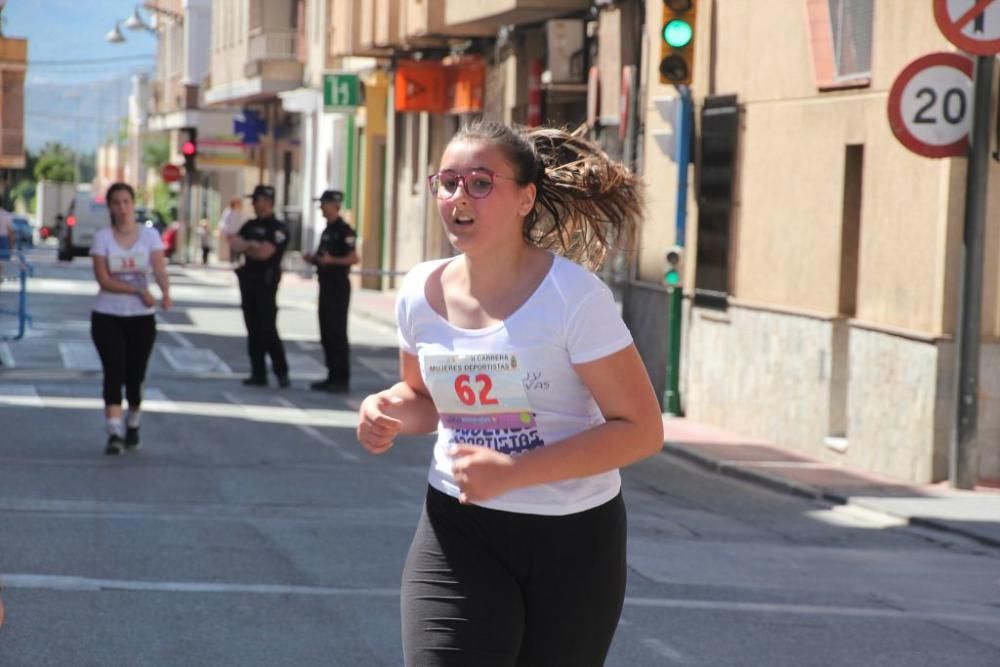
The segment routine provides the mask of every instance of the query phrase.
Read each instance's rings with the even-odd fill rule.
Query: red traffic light
[[[184,142],[182,146],[181,151],[184,156],[194,156],[198,150],[194,141],[189,140]]]

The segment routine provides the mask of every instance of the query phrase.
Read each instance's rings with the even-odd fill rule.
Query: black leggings
[[[122,401],[122,383],[126,388],[126,396],[130,407],[138,409],[142,398],[142,388],[148,362],[156,336],[155,315],[117,316],[92,311],[91,322],[91,335],[101,360],[104,375],[103,382],[103,398],[106,406],[120,406]]]
[[[626,580],[626,516],[621,494],[605,504],[583,512],[560,517],[514,513],[461,504],[455,499],[430,487],[424,509],[404,568],[401,597],[403,647],[406,667],[598,667],[603,665],[622,610]]]

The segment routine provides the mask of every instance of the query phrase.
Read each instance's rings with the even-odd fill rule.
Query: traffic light
[[[666,266],[666,271],[664,275],[664,284],[668,287],[676,287],[681,284],[682,274],[683,249],[679,246],[673,246],[665,252]]]
[[[187,173],[196,173],[196,160],[198,152],[197,141],[197,128],[182,128],[181,151],[184,161],[184,168]]]
[[[690,84],[692,78],[696,27],[695,21],[697,0],[662,0],[663,4],[661,36],[661,59],[659,67],[661,83],[678,85]]]

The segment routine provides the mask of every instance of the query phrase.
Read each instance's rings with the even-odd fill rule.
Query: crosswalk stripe
[[[326,367],[311,356],[306,354],[296,353],[287,353],[287,357],[292,376],[310,379],[325,379],[328,374]]]
[[[9,346],[7,342],[0,342],[0,363],[7,369],[16,367],[16,363]]]
[[[342,444],[336,439],[328,436],[314,427],[306,423],[307,419],[304,412],[288,400],[283,397],[275,397],[274,401],[279,404],[287,408],[296,410],[300,415],[300,421],[294,425],[298,429],[323,445],[332,449],[342,458],[349,461],[356,462],[360,459],[355,453],[344,448]]]
[[[60,342],[58,345],[63,362],[64,367],[68,369],[87,370],[101,370],[101,364],[99,356],[93,344],[89,342],[75,341],[69,342]]]
[[[158,345],[157,348],[173,369],[180,372],[189,373],[199,373],[212,372],[232,375],[232,370],[215,352],[207,348],[199,348],[186,346],[178,347],[163,345]]]
[[[9,397],[16,397],[19,399],[16,404],[24,405],[28,407],[43,407],[42,401],[34,385],[24,384],[0,384],[0,405],[6,405],[10,404],[6,399]]]

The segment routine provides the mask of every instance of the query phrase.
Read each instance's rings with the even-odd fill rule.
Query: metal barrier
[[[0,329],[0,341],[17,340],[23,337],[27,328],[32,321],[27,309],[27,278],[33,274],[33,268],[27,261],[23,252],[17,251],[12,256],[8,253],[0,257],[0,315],[10,315],[17,318],[16,333],[12,334]],[[5,308],[6,304],[2,288],[6,283],[18,283],[17,308]]]

